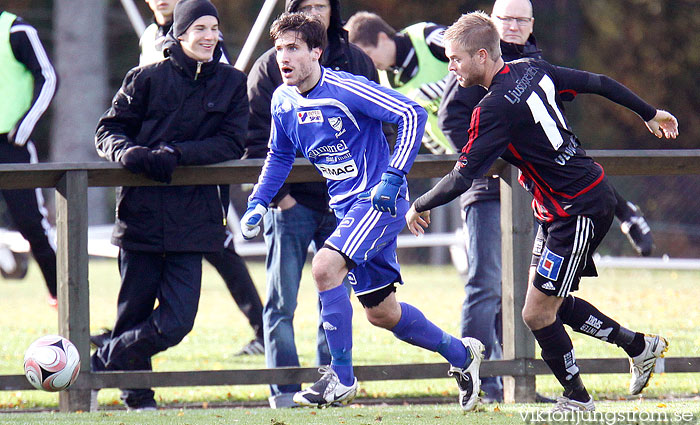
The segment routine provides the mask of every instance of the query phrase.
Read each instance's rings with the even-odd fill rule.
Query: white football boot
[[[342,384],[334,370],[329,366],[320,367],[318,372],[323,375],[320,380],[315,383],[310,387],[294,394],[293,401],[298,404],[303,406],[322,407],[326,407],[332,404],[348,404],[355,398],[359,385],[356,377],[351,386],[346,386]]]
[[[631,378],[629,388],[630,393],[634,395],[641,393],[643,389],[647,386],[653,373],[657,358],[664,357],[664,353],[668,351],[668,343],[666,339],[658,335],[644,335],[645,345],[644,350],[637,356],[630,358],[630,368]]]
[[[464,337],[461,341],[471,354],[472,361],[467,368],[461,368],[453,366],[448,371],[448,376],[454,376],[457,382],[459,389],[459,400],[461,408],[465,411],[473,410],[476,406],[479,398],[480,384],[479,371],[483,356],[484,346],[479,340],[469,337]]]
[[[591,396],[587,402],[582,402],[568,398],[568,397],[561,396],[557,397],[556,404],[551,410],[552,413],[557,412],[578,412],[595,411],[595,405]]]

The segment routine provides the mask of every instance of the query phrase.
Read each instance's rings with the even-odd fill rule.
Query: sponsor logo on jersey
[[[555,162],[559,165],[564,166],[570,158],[576,155],[577,147],[574,139],[565,147],[564,152],[563,152],[555,158]]]
[[[319,110],[309,110],[307,111],[303,111],[297,112],[297,116],[299,124],[321,123],[324,122],[322,112]]]
[[[555,281],[557,280],[564,258],[550,251],[548,247],[545,246],[544,251],[541,257],[537,267],[537,273],[546,278]]]
[[[358,170],[354,159],[349,161],[333,164],[322,164],[318,163],[314,164],[321,173],[326,179],[338,181],[358,176]]]
[[[347,278],[351,285],[356,285],[357,283],[356,277],[355,276],[353,272],[349,272],[347,275]]]
[[[530,66],[526,71],[522,77],[515,82],[515,88],[508,90],[504,97],[512,104],[519,103],[523,94],[528,88],[532,83],[532,81],[537,73],[538,73],[538,69],[532,66]]]
[[[345,154],[350,152],[344,140],[341,140],[334,144],[322,146],[314,149],[310,149],[307,153],[308,158],[311,159],[323,156],[335,156]]]

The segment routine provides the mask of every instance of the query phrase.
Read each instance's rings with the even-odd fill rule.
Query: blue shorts
[[[383,213],[373,209],[370,200],[357,200],[345,211],[335,211],[339,223],[332,235],[324,243],[335,249],[351,260],[356,266],[348,273],[348,278],[356,295],[361,295],[373,292],[395,283],[402,284],[399,265],[396,254],[397,236],[405,225],[405,215],[410,206],[408,201],[404,198],[398,198],[397,203],[397,214],[394,218],[388,213]]]

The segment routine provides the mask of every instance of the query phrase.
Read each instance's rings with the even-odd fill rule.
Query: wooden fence
[[[58,396],[60,411],[90,410],[90,390],[99,388],[271,384],[314,382],[317,377],[316,368],[292,368],[210,371],[164,372],[91,372],[89,364],[89,296],[87,238],[88,218],[87,187],[161,185],[153,181],[126,171],[116,163],[100,163],[79,164],[48,163],[40,164],[0,164],[0,189],[41,188],[56,188],[56,203],[59,333],[74,342],[81,355],[81,373],[76,383]],[[517,189],[517,170],[499,160],[490,172],[501,176],[501,198],[503,283],[502,304],[503,314],[504,360],[483,362],[481,376],[504,376],[506,402],[535,401],[535,375],[551,373],[543,361],[535,359],[535,341],[519,316],[524,301],[531,249],[533,221],[529,205],[531,198],[524,190]],[[700,150],[647,150],[643,151],[588,151],[611,175],[700,175]],[[242,160],[207,166],[179,167],[174,174],[172,185],[231,183],[235,184],[256,182],[263,160]],[[442,378],[446,376],[447,363],[356,366],[355,373],[360,381]],[[456,156],[419,155],[408,178],[442,177],[454,166]],[[579,359],[578,363],[585,373],[627,373],[629,367],[627,359]],[[666,372],[700,372],[700,357],[682,358],[666,358],[658,366]],[[288,181],[295,182],[320,180],[315,168],[304,160],[297,160]],[[23,375],[1,375],[0,390],[33,390]]]

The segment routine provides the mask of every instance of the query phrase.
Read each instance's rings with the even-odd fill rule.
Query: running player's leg
[[[358,388],[357,380],[354,376],[352,366],[352,307],[347,290],[343,285],[343,280],[348,271],[346,260],[341,254],[333,249],[323,247],[314,257],[312,265],[312,274],[318,290],[321,304],[321,316],[331,357],[331,367],[324,367],[319,370],[323,375],[320,380],[308,388],[296,393],[293,398],[295,402],[302,405],[323,407],[335,403],[349,403],[355,396]]]
[[[477,401],[478,391],[478,370],[482,356],[483,344],[472,338],[467,338],[463,341],[448,334],[427,319],[419,309],[407,303],[399,303],[395,296],[395,285],[402,283],[399,266],[396,255],[396,243],[398,234],[404,226],[403,217],[409,206],[405,199],[399,199],[397,203],[397,213],[395,217],[373,210],[368,202],[357,202],[345,217],[334,234],[326,242],[327,246],[332,246],[348,258],[348,263],[355,265],[348,276],[359,301],[363,304],[367,318],[372,324],[392,331],[397,338],[414,345],[439,353],[449,361],[453,367],[453,372],[464,375],[465,387],[462,407],[470,411]]]
[[[530,272],[528,289],[522,314],[524,322],[531,330],[542,350],[542,357],[564,389],[563,396],[560,400],[574,410],[594,410],[592,400],[579,375],[579,369],[576,363],[574,348],[561,320],[557,313],[564,299],[570,291],[577,289],[581,274],[590,259],[592,241],[597,229],[603,236],[608,228],[601,224],[601,230],[596,228],[593,219],[583,216],[576,216],[567,218],[561,218],[540,227],[533,252],[533,266]]]

